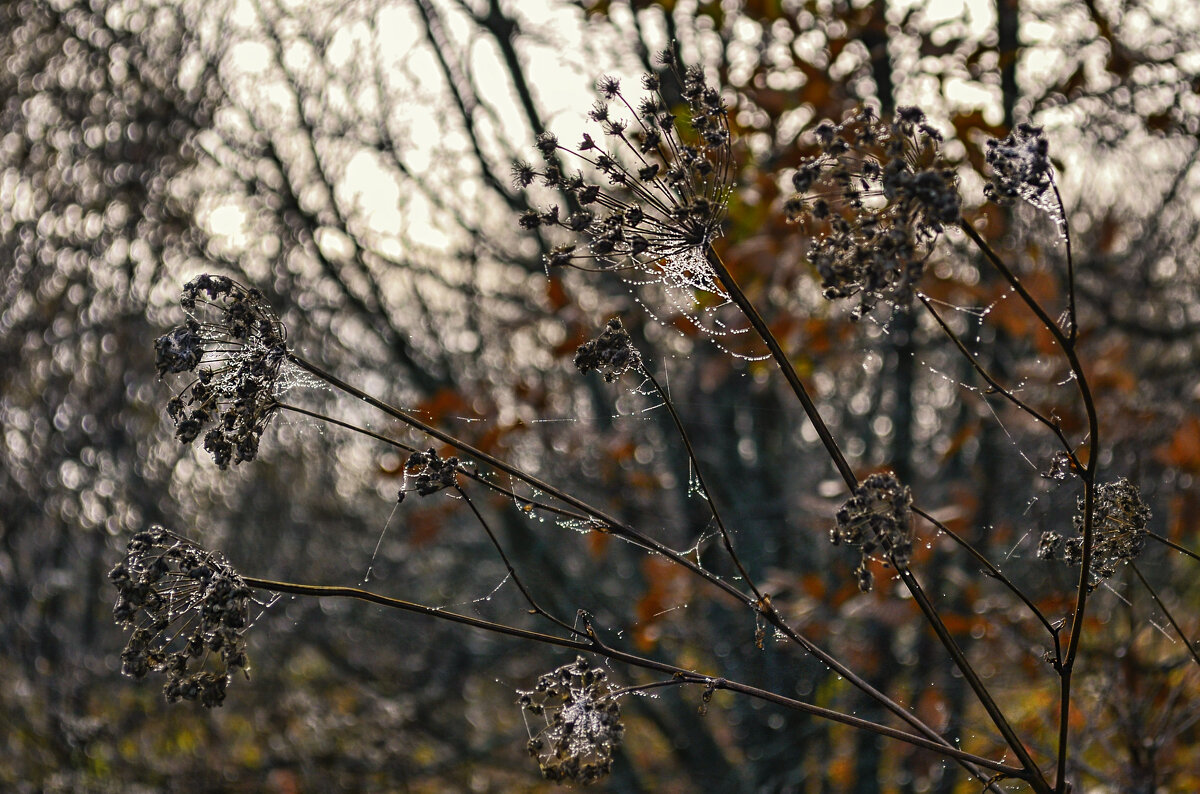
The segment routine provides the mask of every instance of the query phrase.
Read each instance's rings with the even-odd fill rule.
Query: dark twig
[[[242,580],[250,587],[271,592],[323,598],[347,598],[428,616],[507,636],[601,655],[613,660],[641,668],[671,675],[678,683],[697,685],[734,692],[917,746],[1012,778],[1029,780],[1029,773],[1023,769],[1002,764],[939,742],[781,695],[749,685],[721,678],[704,675],[659,661],[612,648],[599,640],[592,632],[587,639],[573,639],[515,627],[350,587],[297,584],[243,576]]]

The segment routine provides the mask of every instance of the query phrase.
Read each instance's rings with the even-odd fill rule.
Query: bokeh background
[[[981,206],[984,141],[1027,119],[1046,126],[1074,238],[1082,351],[1100,398],[1106,472],[1139,482],[1158,532],[1194,548],[1200,512],[1200,257],[1200,9],[1188,0],[644,2],[18,0],[0,4],[0,707],[0,788],[12,791],[509,791],[538,789],[514,692],[570,655],[359,604],[283,598],[266,608],[249,634],[252,681],[234,681],[223,709],[165,704],[155,682],[122,679],[107,575],[131,533],[158,522],[226,553],[243,574],[317,584],[361,585],[391,595],[534,627],[478,524],[451,498],[396,501],[404,461],[363,437],[295,418],[275,422],[256,461],[220,472],[202,452],[175,443],[163,410],[173,387],[154,375],[153,340],[181,320],[179,287],[198,272],[224,273],[261,288],[286,323],[294,348],[347,380],[583,495],[719,570],[703,504],[665,413],[632,386],[580,378],[570,365],[574,349],[619,314],[676,398],[746,561],[795,624],[970,749],[995,750],[968,692],[911,606],[886,586],[860,595],[851,574],[854,558],[826,541],[840,491],[826,457],[770,365],[733,355],[659,301],[612,275],[544,271],[541,255],[557,241],[519,231],[518,212],[554,197],[514,189],[508,170],[544,129],[577,139],[599,75],[624,76],[628,90],[671,40],[721,88],[736,136],[737,182],[720,251],[811,383],[858,471],[890,466],[940,518],[987,551],[1052,614],[1067,614],[1074,573],[1033,559],[1040,532],[1068,529],[1078,482],[1047,479],[1052,440],[986,393],[926,316],[885,313],[856,323],[823,299],[796,229],[782,220],[787,181],[816,123],[867,102],[883,110],[918,103],[946,135],[968,212],[1049,307],[1064,305],[1064,247],[1053,220],[1029,207]],[[755,641],[754,616],[654,558],[504,503],[484,506],[539,600],[566,617],[587,608],[614,643],[878,720],[877,710],[792,647]],[[626,699],[627,741],[605,791],[977,791],[958,770],[923,752],[720,694],[701,718],[695,691]],[[1197,672],[1148,595],[1120,575],[1094,601],[1078,721],[1080,780],[1101,790],[1197,790]],[[950,546],[927,537],[915,566],[1037,753],[1051,750],[1054,680],[1030,621]],[[1081,415],[1049,338],[952,233],[932,258],[924,287],[999,372],[1081,438]],[[1141,564],[1188,631],[1197,629],[1196,565],[1153,546]],[[389,434],[402,430],[329,391],[296,389],[288,398]]]

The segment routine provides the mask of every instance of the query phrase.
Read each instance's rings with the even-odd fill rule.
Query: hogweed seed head
[[[245,635],[249,620],[250,589],[223,556],[159,526],[136,534],[128,543],[125,558],[110,571],[109,578],[118,591],[113,613],[118,624],[132,631],[122,655],[122,673],[139,680],[151,672],[161,672],[168,678],[163,690],[168,701],[193,700],[206,707],[221,706],[229,679],[234,670],[248,671]]]
[[[634,347],[629,334],[619,318],[613,318],[608,322],[604,331],[596,338],[585,343],[578,348],[574,360],[575,366],[583,373],[594,371],[600,371],[606,381],[613,382],[629,370],[639,371],[643,363],[639,351]]]
[[[829,540],[836,545],[843,543],[857,547],[862,555],[855,572],[860,590],[867,593],[873,587],[873,576],[868,567],[868,559],[876,553],[881,554],[887,562],[898,567],[906,566],[911,559],[912,545],[911,492],[908,486],[901,485],[892,472],[871,474],[857,486],[836,514],[836,525],[831,531]]]
[[[1141,498],[1139,489],[1125,478],[1097,486],[1094,502],[1092,559],[1089,570],[1089,588],[1093,589],[1103,581],[1113,576],[1120,565],[1133,561],[1141,552],[1145,545],[1151,511]],[[1057,558],[1073,567],[1082,563],[1085,501],[1080,496],[1077,500],[1077,512],[1073,518],[1075,536],[1069,538],[1052,531],[1043,532],[1036,555],[1042,560],[1052,560]]]
[[[901,308],[908,306],[933,243],[946,225],[959,221],[961,204],[955,173],[940,159],[941,134],[927,123],[921,109],[900,107],[891,123],[883,123],[870,108],[864,108],[838,126],[824,121],[813,131],[820,151],[802,162],[791,179],[796,193],[783,204],[789,222],[800,223],[811,240],[808,256],[820,274],[826,299],[858,296],[859,304],[854,311],[855,319],[871,311],[881,298]]]
[[[624,727],[620,720],[620,708],[604,669],[590,667],[582,656],[574,661],[540,677],[533,690],[518,692],[518,702],[528,721],[540,727],[530,727],[531,737],[526,748],[547,780],[588,785],[606,777],[612,769],[613,753],[622,743]]]
[[[1063,232],[1065,223],[1062,207],[1055,190],[1054,172],[1048,153],[1048,143],[1043,128],[1022,122],[1004,139],[987,139],[986,160],[992,171],[991,181],[985,187],[985,194],[988,199],[1001,204],[1009,203],[1018,198],[1049,214]]]
[[[457,484],[457,474],[460,468],[461,462],[457,457],[442,458],[431,448],[424,452],[415,452],[409,458],[404,469],[404,484],[400,492],[400,499],[409,491],[414,491],[421,496],[427,496],[447,488],[455,488]]]
[[[226,276],[202,275],[185,284],[179,301],[188,316],[184,324],[155,340],[156,366],[160,375],[194,372],[194,379],[167,403],[167,412],[176,427],[176,436],[182,443],[191,443],[203,434],[203,444],[220,468],[256,458],[261,436],[276,409],[276,398],[287,362],[286,330],[257,289],[247,288]]]
[[[731,191],[732,153],[728,120],[719,92],[708,86],[702,69],[691,67],[681,74],[672,57],[665,61],[675,75],[688,108],[689,129],[682,128],[667,108],[658,75],[646,75],[641,84],[650,93],[635,106],[628,100],[616,78],[603,77],[596,86],[601,96],[587,116],[602,128],[604,144],[587,134],[575,149],[563,146],[549,133],[540,134],[535,144],[547,162],[541,171],[521,162],[513,165],[514,183],[527,188],[540,176],[544,184],[572,193],[581,210],[562,217],[536,211],[522,215],[519,225],[526,230],[556,226],[587,237],[588,246],[558,247],[547,258],[547,266],[604,267],[627,266],[671,287],[686,288],[724,294],[704,254],[710,242],[719,235]],[[583,174],[561,175],[556,164],[560,154],[587,164],[603,181]]]

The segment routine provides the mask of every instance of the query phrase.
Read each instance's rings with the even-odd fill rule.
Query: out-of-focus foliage
[[[1051,445],[1015,413],[965,387],[977,382],[929,322],[885,317],[855,325],[826,303],[781,208],[789,171],[812,153],[810,128],[865,101],[884,109],[919,102],[948,136],[950,159],[981,168],[986,137],[1025,117],[1046,125],[1075,236],[1082,352],[1096,378],[1112,469],[1140,480],[1158,531],[1195,546],[1200,464],[1196,137],[1200,24],[1190,3],[1056,1],[936,17],[919,4],[830,0],[715,4],[410,2],[337,4],[23,1],[0,8],[0,578],[7,619],[0,624],[0,787],[33,790],[213,789],[502,791],[534,787],[514,690],[530,687],[553,653],[353,605],[284,600],[269,606],[249,635],[252,674],[215,714],[165,705],[155,688],[122,680],[107,573],[131,533],[157,522],[222,549],[243,574],[373,588],[400,596],[511,619],[523,606],[480,532],[450,499],[408,500],[392,513],[404,461],[361,438],[295,420],[268,430],[257,460],[223,471],[174,442],[163,411],[170,392],[154,375],[152,341],[181,318],[169,304],[196,271],[224,271],[262,288],[306,356],[482,446],[570,486],[679,548],[698,542],[708,519],[667,421],[641,397],[573,377],[573,351],[618,311],[655,372],[665,370],[751,567],[794,622],[952,736],[979,724],[960,679],[936,671],[940,650],[876,569],[877,594],[859,595],[849,559],[825,541],[836,503],[827,462],[766,364],[736,359],[669,315],[650,320],[619,280],[543,271],[541,256],[556,240],[521,237],[515,222],[527,199],[510,183],[509,166],[545,128],[572,139],[600,72],[637,75],[671,39],[723,89],[737,141],[738,181],[720,250],[808,377],[859,471],[890,465],[955,530],[1010,554],[1003,567],[1017,580],[1069,590],[1071,574],[1033,560],[1040,531],[1068,526],[1075,493],[1038,472],[1049,468]],[[962,777],[929,755],[720,695],[700,719],[696,699],[674,694],[622,704],[628,732],[614,764],[613,790],[954,791]],[[562,614],[580,608],[640,650],[878,719],[818,664],[757,639],[744,614],[706,596],[676,570],[600,538],[524,517],[512,504],[487,504],[526,578]],[[1102,737],[1127,777],[1185,790],[1198,784],[1191,717],[1196,671],[1180,665],[1154,605],[1121,582],[1094,607],[1094,628],[1115,638],[1088,657],[1088,687],[1141,693],[1081,714],[1080,734]],[[1029,735],[1043,739],[1052,690],[1012,691],[1033,675],[1023,618],[998,611],[997,590],[943,546],[916,543],[913,565],[941,588],[950,626],[969,644]],[[1050,341],[971,257],[944,255],[931,260],[925,289],[965,332],[1006,351],[990,364],[1050,408],[1065,400]],[[962,170],[967,209],[1047,305],[1063,305],[1065,259],[1052,222],[1030,211],[980,206],[983,183]],[[1195,615],[1194,569],[1156,552],[1146,566],[1183,616]],[[361,407],[297,389],[289,399],[393,433]],[[1155,719],[1167,726],[1152,753],[1138,743]],[[1063,427],[1078,433],[1080,415],[1062,408]]]

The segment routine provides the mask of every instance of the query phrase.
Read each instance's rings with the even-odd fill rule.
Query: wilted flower
[[[118,591],[113,613],[118,624],[133,631],[122,654],[122,670],[125,675],[140,679],[152,671],[167,675],[164,693],[168,701],[196,700],[206,707],[221,706],[231,672],[247,669],[245,637],[252,592],[221,554],[208,551],[189,540],[158,526],[136,534],[128,543],[125,559],[112,569],[108,576]]]
[[[613,751],[622,743],[624,727],[620,720],[620,709],[604,670],[590,667],[584,657],[577,657],[576,661],[540,676],[534,690],[518,692],[518,702],[524,713],[545,724],[534,732],[527,745],[528,752],[538,763],[544,777],[549,780],[587,785],[601,780],[611,772]]]
[[[884,123],[866,107],[839,125],[824,122],[815,129],[819,152],[803,161],[791,179],[796,192],[783,206],[789,221],[803,224],[812,241],[808,254],[822,279],[826,299],[859,296],[859,306],[853,311],[856,318],[870,311],[880,299],[889,298],[899,307],[907,306],[934,241],[945,225],[959,221],[960,201],[953,170],[945,166],[940,157],[941,134],[927,123],[922,110],[900,107],[891,123]]]
[[[683,130],[666,102],[658,75],[646,75],[641,82],[648,93],[634,108],[614,77],[603,78],[597,86],[602,97],[588,114],[604,131],[600,142],[586,134],[576,148],[562,145],[553,134],[542,133],[536,143],[546,162],[541,170],[520,161],[513,166],[514,182],[525,188],[537,181],[571,195],[577,210],[563,214],[557,206],[527,212],[519,218],[522,229],[557,226],[588,237],[587,247],[560,246],[547,257],[548,266],[580,266],[580,262],[608,266],[624,263],[668,287],[696,289],[724,295],[706,258],[707,245],[719,234],[730,194],[731,140],[725,108],[717,90],[707,85],[702,68],[690,67],[681,73],[672,53],[668,50],[659,57],[677,78],[688,109],[690,130]],[[563,174],[557,164],[560,153],[584,162],[606,178],[607,184],[592,182],[583,173]]]
[[[188,317],[183,325],[155,340],[156,364],[160,376],[173,373],[194,372],[196,377],[167,404],[167,412],[176,427],[176,438],[187,444],[204,434],[204,446],[220,467],[255,459],[261,436],[277,407],[275,398],[288,355],[285,328],[267,304],[261,292],[223,276],[201,275],[184,285],[180,302]]]
[[[1142,500],[1139,489],[1124,477],[1116,481],[1097,486],[1094,505],[1092,558],[1090,566],[1089,587],[1093,588],[1116,572],[1117,566],[1134,560],[1144,548],[1151,511]],[[1053,531],[1043,532],[1037,554],[1040,559],[1050,560],[1056,557],[1071,566],[1082,564],[1085,501],[1081,496],[1077,501],[1077,514],[1072,518],[1076,536],[1068,539]]]
[[[987,139],[986,160],[993,173],[989,184],[985,186],[985,196],[998,203],[1007,203],[1019,198],[1050,214],[1061,227],[1063,222],[1062,209],[1054,189],[1054,173],[1048,154],[1048,144],[1043,128],[1022,122],[1004,140]]]
[[[600,371],[606,381],[612,382],[629,370],[639,370],[642,366],[641,356],[619,318],[611,318],[600,336],[583,344],[577,349],[574,361],[575,365],[581,372]]]
[[[871,474],[855,488],[853,494],[836,513],[836,525],[831,531],[829,540],[836,545],[842,543],[858,547],[861,553],[861,560],[855,571],[860,589],[865,592],[870,591],[873,585],[873,576],[868,567],[868,559],[878,551],[883,555],[886,562],[899,566],[908,565],[912,552],[911,492],[909,488],[900,484],[892,472]]]
[[[442,489],[455,487],[457,483],[457,475],[461,461],[456,457],[440,458],[434,449],[431,448],[425,452],[416,452],[411,455],[404,468],[405,484],[399,495],[402,500],[406,491],[415,491],[421,496],[431,495]]]

